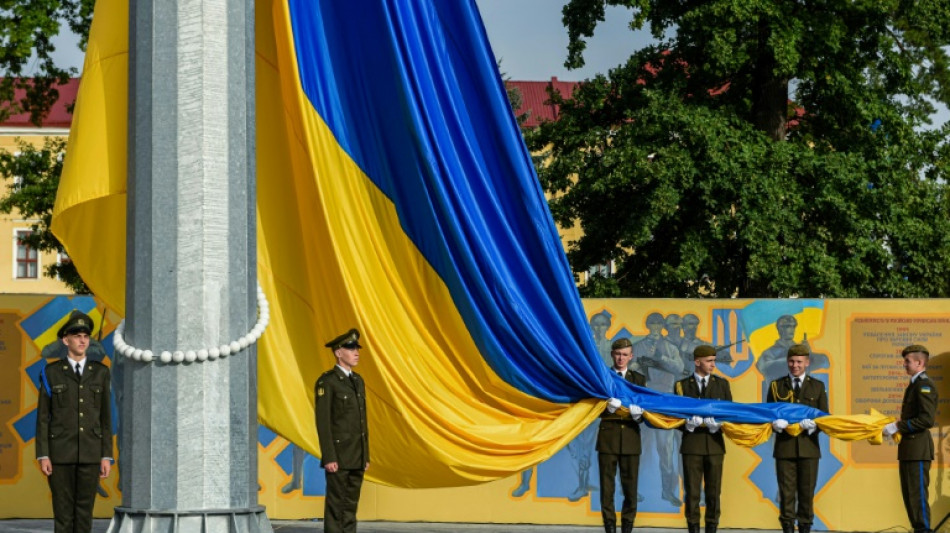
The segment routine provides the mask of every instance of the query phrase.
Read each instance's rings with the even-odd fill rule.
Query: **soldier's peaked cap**
[[[810,357],[810,350],[806,345],[802,344],[795,344],[790,346],[787,352],[787,357],[800,356]]]
[[[360,332],[354,328],[343,334],[336,337],[325,344],[325,346],[334,350],[343,347],[350,349],[359,348],[363,347],[359,344]]]
[[[708,345],[700,345],[695,348],[693,352],[694,359],[697,359],[715,356],[717,351],[715,347]]]
[[[91,334],[94,324],[91,318],[86,314],[78,310],[73,310],[64,324],[57,332],[57,336],[61,339],[67,335],[81,333]]]
[[[929,357],[929,352],[927,348],[922,345],[917,344],[908,346],[902,350],[902,358],[911,353],[923,353]]]
[[[614,341],[611,346],[611,350],[618,350],[630,347],[633,345],[629,338],[624,337]]]

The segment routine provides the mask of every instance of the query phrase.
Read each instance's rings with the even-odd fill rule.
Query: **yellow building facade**
[[[7,215],[0,215],[0,294],[69,294],[73,292],[61,281],[44,276],[44,267],[65,259],[58,254],[39,253],[20,242],[21,236],[32,231],[32,226],[40,221],[23,218],[17,211]],[[0,126],[0,150],[12,153],[18,152],[18,139],[37,146],[42,146],[46,138],[53,136],[64,137],[68,135],[68,128],[60,125],[33,127],[19,125],[17,120],[13,120]],[[0,183],[0,190],[5,196],[11,187],[16,186],[15,180],[3,179]]]

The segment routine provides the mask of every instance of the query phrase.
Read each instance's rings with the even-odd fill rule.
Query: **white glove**
[[[702,418],[694,415],[686,420],[686,430],[693,433],[695,429],[703,424]]]
[[[817,427],[816,423],[811,419],[802,419],[799,423],[801,428],[807,430],[808,434],[811,435],[816,431]]]
[[[789,424],[787,420],[783,419],[775,419],[772,423],[773,432],[777,433],[781,433],[787,428]]]
[[[635,421],[639,421],[642,417],[643,409],[637,405],[631,404],[628,409],[632,417]]]
[[[608,400],[607,411],[612,414],[616,412],[616,410],[622,406],[622,404],[620,400],[616,398],[611,398]]]
[[[707,417],[703,419],[704,425],[709,429],[710,433],[716,433],[721,428],[721,424],[716,421],[713,417]]]
[[[883,432],[883,436],[887,437],[891,437],[893,435],[898,432],[897,422],[892,422],[884,427]]]

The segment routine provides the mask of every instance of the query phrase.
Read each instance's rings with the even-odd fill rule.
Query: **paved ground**
[[[601,527],[489,524],[399,523],[389,522],[360,522],[358,528],[361,533],[406,532],[431,533],[594,533],[603,531]],[[38,520],[10,519],[0,521],[0,533],[47,533],[53,531],[52,520]],[[323,524],[318,521],[288,521],[278,520],[271,522],[275,533],[317,533],[323,531]],[[637,533],[683,533],[686,529],[636,528]],[[105,533],[110,520],[95,520],[92,533]],[[721,530],[725,533],[770,533],[766,530]]]

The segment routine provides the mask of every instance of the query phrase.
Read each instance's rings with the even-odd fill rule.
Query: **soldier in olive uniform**
[[[637,510],[638,497],[637,491],[641,443],[639,422],[642,422],[642,409],[635,405],[630,405],[627,413],[617,412],[622,403],[616,398],[610,398],[606,411],[601,416],[596,446],[600,478],[600,492],[602,516],[606,533],[614,533],[616,529],[616,516],[614,507],[615,477],[619,465],[622,492],[624,497],[621,513],[621,523],[622,533],[632,533]],[[612,370],[625,380],[645,388],[646,376],[627,368],[633,356],[633,345],[629,338],[620,338],[611,345]]]
[[[803,431],[795,437],[785,431],[789,423],[782,418],[772,422],[775,437],[773,455],[775,459],[780,501],[780,521],[783,533],[794,533],[796,517],[800,533],[809,533],[814,518],[813,501],[817,478],[820,453],[817,427],[813,420],[805,419],[799,423]],[[828,400],[824,383],[806,374],[810,359],[809,346],[802,344],[791,345],[787,352],[787,363],[789,374],[770,383],[767,402],[797,403],[828,412]]]
[[[685,423],[680,451],[682,455],[685,496],[685,514],[689,533],[700,533],[700,492],[705,491],[705,533],[716,533],[720,515],[721,484],[725,446],[720,424],[712,417],[702,418],[694,415]],[[712,374],[716,366],[716,349],[709,345],[699,345],[693,352],[695,370],[693,375],[676,382],[674,391],[677,395],[698,398],[732,401],[731,389],[728,381]]]
[[[85,358],[94,324],[88,315],[74,310],[58,332],[58,336],[67,348],[67,358],[51,361],[41,370],[36,435],[36,453],[41,471],[47,476],[52,495],[55,533],[89,533],[92,529],[92,515],[99,479],[108,477],[111,470],[113,445],[112,439],[109,368],[98,362]]]
[[[369,446],[364,381],[352,369],[359,363],[359,332],[354,328],[325,344],[333,351],[338,364],[319,378],[315,386],[316,404],[316,422],[321,454],[321,465],[326,471],[326,492],[324,518],[325,531],[329,533],[356,532],[356,515],[364,473],[369,466]]]
[[[929,495],[930,473],[931,463],[934,457],[934,445],[930,430],[934,426],[938,401],[937,389],[934,383],[925,373],[930,354],[925,346],[911,345],[902,350],[903,364],[907,375],[912,376],[910,383],[905,390],[899,420],[885,427],[884,436],[891,436],[900,432],[900,441],[898,445],[899,474],[904,504],[907,514],[915,533],[923,532],[931,533]]]

